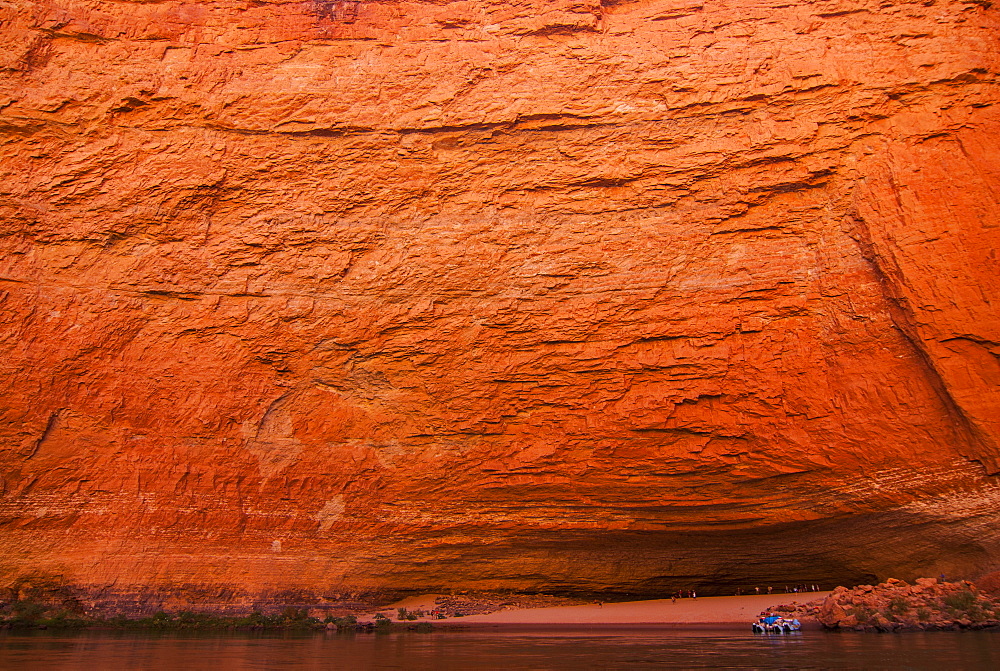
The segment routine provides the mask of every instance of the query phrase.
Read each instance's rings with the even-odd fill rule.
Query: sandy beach
[[[597,625],[605,626],[620,625],[731,625],[748,626],[760,612],[769,607],[796,602],[800,604],[827,597],[830,591],[793,594],[752,595],[742,596],[686,598],[674,602],[670,599],[538,608],[508,609],[485,614],[434,620],[435,626],[528,626]],[[430,611],[434,606],[436,594],[410,598],[393,605],[393,609],[403,607],[411,610],[423,608]]]

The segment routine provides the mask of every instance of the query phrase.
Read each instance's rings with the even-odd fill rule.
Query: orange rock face
[[[1000,272],[999,10],[977,1],[522,0],[518,2],[52,1],[0,5],[0,325],[0,584],[52,581],[103,602],[239,604],[326,599],[394,590],[503,589],[659,595],[683,587],[845,582],[932,574],[970,578],[1000,567]]]

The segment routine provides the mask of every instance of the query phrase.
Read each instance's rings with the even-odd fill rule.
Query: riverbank
[[[376,610],[324,614],[304,608],[287,608],[281,613],[265,614],[254,612],[244,616],[233,617],[193,611],[161,612],[143,617],[97,617],[48,608],[36,603],[19,602],[5,609],[10,611],[0,621],[0,628],[62,629],[71,628],[102,628],[144,630],[304,630],[317,629],[366,631],[415,628],[494,627],[506,628],[580,626],[610,627],[617,626],[747,626],[762,611],[782,605],[791,608],[827,596],[829,592],[646,600],[610,603],[590,602],[539,595],[454,595],[432,594],[410,597]]]
[[[432,620],[436,627],[458,627],[585,626],[646,625],[669,626],[748,626],[762,611],[784,605],[797,605],[826,598],[831,592],[809,592],[800,594],[755,595],[651,600],[532,608],[509,608],[490,613]],[[405,608],[407,613],[416,612],[432,613],[439,597],[427,595],[404,600],[379,612],[387,616],[394,609]]]
[[[377,609],[359,604],[289,607],[277,612],[227,616],[187,610],[155,613],[140,617],[102,617],[26,600],[0,605],[0,629],[21,629],[109,628],[139,630],[227,630],[234,631],[286,630],[375,631],[488,628],[499,629],[687,627],[714,628],[744,628],[766,611],[800,619],[804,629],[835,629],[859,631],[897,631],[994,628],[1000,625],[1000,602],[967,582],[940,582],[932,578],[921,578],[914,585],[891,579],[884,583],[828,591],[716,597],[661,599],[606,603],[552,596],[485,593],[431,594],[411,597]]]

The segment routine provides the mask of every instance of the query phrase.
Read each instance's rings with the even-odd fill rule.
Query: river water
[[[161,635],[97,631],[72,632],[0,632],[0,669],[34,670],[201,669],[215,671],[269,669],[398,669],[447,671],[489,669],[519,670],[644,669],[678,668],[683,669],[1000,669],[1000,632],[938,632],[890,634],[807,632],[783,636],[764,636],[729,630],[639,629],[631,630],[564,629],[539,631],[446,630],[377,634],[231,635],[165,634]]]

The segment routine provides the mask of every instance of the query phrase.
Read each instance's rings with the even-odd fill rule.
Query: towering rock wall
[[[501,589],[652,594],[683,586],[834,582],[925,574],[971,577],[1000,567],[1000,272],[1000,151],[998,9],[977,1],[570,0],[377,2],[10,0],[0,3],[0,382],[0,583],[56,583],[94,600],[228,605],[336,598],[376,590]]]

